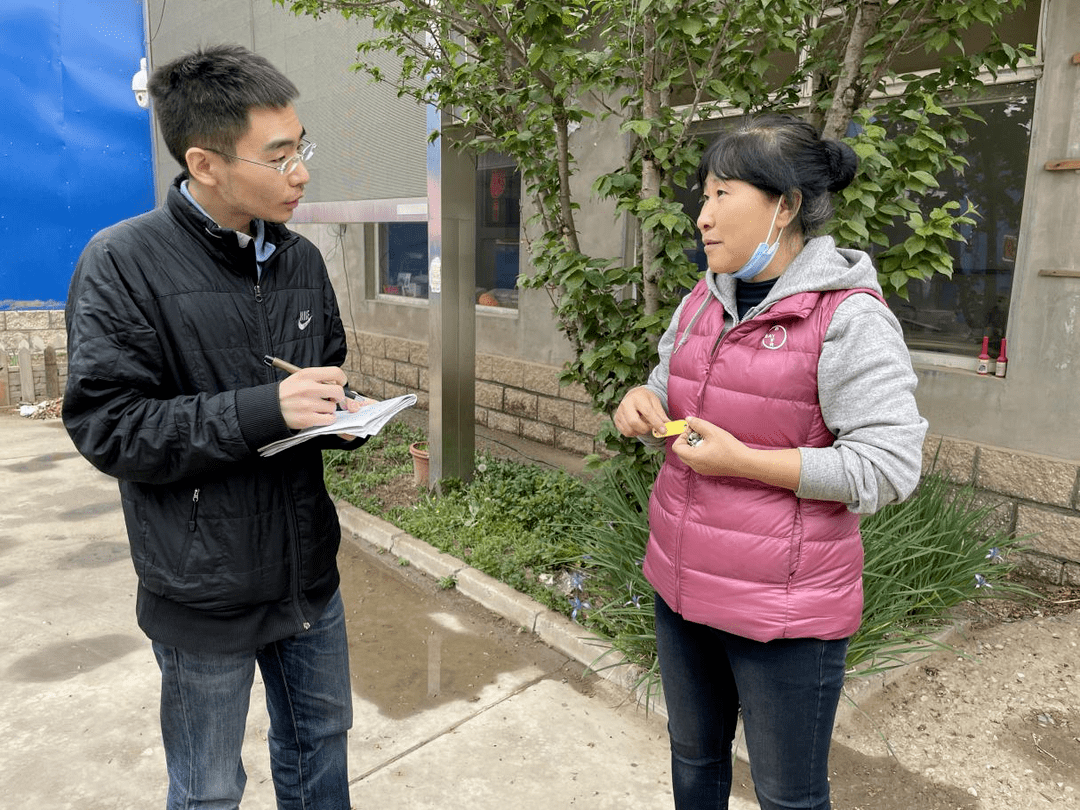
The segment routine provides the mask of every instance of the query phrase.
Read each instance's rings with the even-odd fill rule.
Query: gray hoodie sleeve
[[[885,505],[906,499],[918,483],[921,470],[921,447],[929,423],[919,415],[914,396],[917,381],[899,323],[888,309],[872,296],[858,293],[846,299],[835,312],[824,339],[818,367],[819,400],[824,421],[837,438],[833,446],[825,448],[800,448],[802,466],[798,497],[842,502],[855,513],[873,513]]]
[[[660,399],[666,411],[667,407],[667,389],[669,373],[669,363],[676,338],[679,320],[686,301],[685,297],[675,311],[667,328],[661,337],[658,346],[659,361],[650,373],[646,387],[653,391]]]

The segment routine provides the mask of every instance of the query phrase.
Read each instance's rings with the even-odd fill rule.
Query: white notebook
[[[317,436],[344,433],[359,437],[364,437],[377,434],[391,418],[406,408],[413,406],[418,401],[414,393],[400,396],[366,405],[356,412],[336,411],[334,424],[306,428],[287,438],[271,443],[260,448],[259,453],[263,456],[269,456],[304,442]]]

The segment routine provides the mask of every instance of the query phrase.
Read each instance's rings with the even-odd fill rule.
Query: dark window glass
[[[970,105],[986,122],[967,122],[969,140],[958,148],[969,164],[963,174],[953,173],[940,176],[939,198],[973,203],[977,210],[976,225],[963,227],[964,244],[953,243],[954,272],[951,280],[939,274],[926,281],[911,281],[908,285],[909,301],[893,295],[887,302],[903,324],[908,345],[914,349],[966,354],[978,349],[984,336],[990,336],[991,346],[997,346],[1005,333],[1014,274],[1027,165],[1034,96],[1034,83],[1024,83],[987,91],[995,96]]]
[[[427,259],[428,255],[427,228],[426,223],[379,223],[377,240],[380,293],[417,298],[427,298],[428,290]]]
[[[520,202],[520,173],[511,157],[497,153],[486,153],[478,156],[476,194],[476,299],[478,304],[489,306],[518,307],[517,277],[519,272]]]

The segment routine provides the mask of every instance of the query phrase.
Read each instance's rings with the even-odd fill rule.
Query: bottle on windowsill
[[[995,367],[995,376],[999,378],[1006,377],[1007,360],[1006,339],[1001,340],[1000,348]]]
[[[983,336],[981,352],[978,357],[978,362],[976,370],[977,374],[986,375],[989,373],[989,365],[990,361],[989,350],[989,336]]]

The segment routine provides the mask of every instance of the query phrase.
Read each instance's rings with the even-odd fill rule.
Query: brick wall
[[[588,396],[581,387],[559,385],[560,368],[491,355],[477,355],[475,404],[476,424],[582,455],[603,451],[603,445],[595,440],[605,418],[592,412]],[[365,333],[350,336],[350,368],[346,369],[356,388],[373,397],[384,398],[410,393],[418,395],[418,407],[425,410],[429,408],[428,352],[426,343]]]
[[[55,399],[61,395],[66,380],[67,360],[63,310],[0,310],[0,406],[36,403],[48,399]]]
[[[994,517],[999,526],[1015,536],[1026,537],[1020,567],[1027,573],[1056,584],[1080,584],[1080,463],[1035,455],[938,436],[928,436],[924,448],[924,471],[934,469],[949,480],[975,487],[994,507]]]

